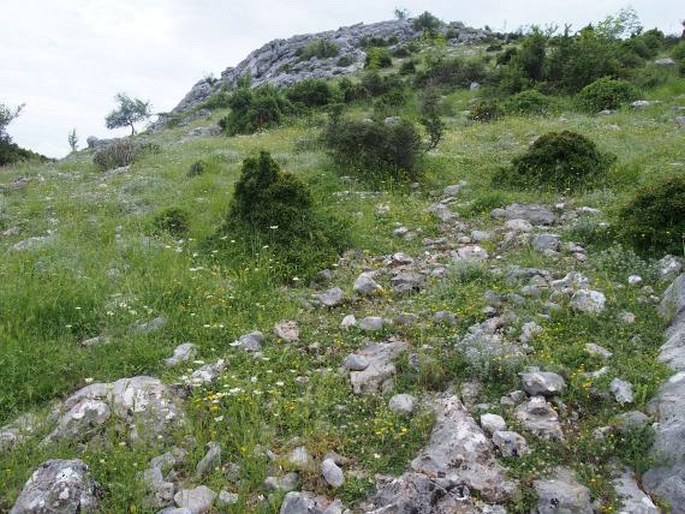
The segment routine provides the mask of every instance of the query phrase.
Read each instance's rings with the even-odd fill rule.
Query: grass
[[[453,343],[474,323],[483,321],[484,292],[513,293],[519,289],[488,269],[451,269],[445,281],[432,280],[421,293],[350,302],[335,310],[311,310],[305,305],[312,292],[309,285],[292,280],[286,286],[271,275],[268,249],[258,249],[252,261],[239,268],[201,246],[223,221],[243,159],[267,148],[282,167],[310,183],[316,204],[350,219],[355,252],[335,269],[335,282],[352,299],[351,285],[360,270],[380,266],[375,257],[401,251],[418,259],[426,249],[421,239],[442,236],[438,223],[426,210],[442,187],[465,179],[469,183],[452,208],[476,229],[496,227],[488,211],[511,202],[558,202],[607,209],[624,199],[636,186],[682,170],[685,151],[672,119],[683,79],[663,85],[650,96],[664,103],[642,111],[622,110],[603,118],[572,111],[531,118],[508,116],[491,123],[470,123],[459,113],[449,118],[445,137],[438,149],[426,156],[420,190],[392,186],[368,196],[364,184],[347,180],[335,171],[324,152],[314,142],[325,119],[317,115],[250,136],[187,139],[188,129],[220,120],[225,110],[184,128],[172,128],[150,136],[163,150],[135,162],[126,174],[97,172],[88,151],[77,152],[61,162],[43,165],[21,164],[3,171],[0,228],[20,227],[21,233],[0,240],[3,256],[0,284],[0,426],[31,410],[46,416],[51,404],[90,382],[147,374],[173,383],[197,365],[168,370],[160,363],[180,342],[193,341],[203,362],[226,358],[227,370],[215,384],[194,390],[187,404],[190,423],[169,442],[152,445],[131,444],[111,427],[89,444],[45,448],[38,433],[15,451],[0,456],[0,511],[8,510],[34,468],[49,457],[82,457],[104,490],[104,512],[149,512],[137,472],[174,443],[189,448],[189,460],[178,469],[182,483],[189,484],[207,441],[220,441],[225,461],[240,465],[239,482],[230,483],[219,469],[202,482],[218,491],[223,487],[239,493],[241,501],[227,512],[278,512],[281,494],[270,495],[261,485],[268,473],[290,470],[285,456],[302,443],[317,458],[332,450],[350,459],[345,487],[335,492],[326,486],[317,472],[302,473],[303,489],[338,496],[352,506],[373,490],[374,473],[400,474],[428,440],[434,418],[426,409],[407,419],[388,411],[387,396],[351,396],[349,381],[337,371],[345,356],[365,345],[367,334],[338,329],[343,314],[395,316],[403,311],[417,313],[420,322],[407,328],[391,327],[384,334],[406,339],[420,366],[404,355],[398,362],[397,390],[424,397],[470,379],[472,371]],[[583,265],[567,256],[556,262],[525,249],[506,251],[496,268],[515,264],[543,267],[560,273],[577,268],[607,295],[610,308],[598,318],[574,313],[566,306],[546,320],[537,316],[540,301],[529,300],[514,308],[521,319],[535,319],[544,327],[525,363],[561,372],[570,384],[562,401],[580,416],[576,425],[567,427],[566,443],[543,443],[527,437],[535,451],[525,459],[504,461],[528,492],[533,480],[558,464],[570,465],[608,510],[616,505],[608,479],[610,462],[616,457],[643,471],[645,463],[641,437],[600,444],[591,435],[625,409],[598,393],[616,375],[635,385],[635,409],[642,409],[669,373],[656,359],[662,328],[652,305],[640,301],[640,290],[626,287],[626,275],[640,268],[646,283],[658,291],[665,287],[648,274],[652,262],[633,260],[610,242],[588,247],[590,260]],[[566,129],[579,131],[618,157],[610,187],[573,196],[491,189],[491,176],[541,134]],[[276,321],[298,319],[302,340],[286,345],[268,336],[262,361],[229,346],[245,332],[260,330],[269,336]],[[190,213],[188,237],[182,240],[154,231],[154,215],[174,207]],[[503,371],[484,376],[483,400],[497,405],[500,395],[519,387],[517,376],[504,365]],[[580,376],[602,364],[583,351],[586,342],[595,342],[613,351],[612,374],[595,383]],[[29,236],[53,235],[37,248],[17,252],[10,247]],[[445,309],[458,315],[455,327],[431,323],[431,314]],[[461,112],[473,93],[462,91],[446,97],[454,113]],[[162,315],[168,322],[157,332],[139,333],[136,325]],[[202,175],[188,177],[188,169],[199,159],[212,159],[212,166]],[[408,242],[392,235],[399,223],[419,235]],[[111,343],[86,349],[80,341],[105,334]],[[617,320],[621,311],[633,311],[638,321],[630,326]],[[20,176],[31,180],[23,189],[13,190],[9,185]],[[526,495],[512,510],[526,510],[534,499]],[[492,255],[500,251],[494,243],[485,243]],[[369,106],[361,104],[353,108],[360,116]],[[379,214],[377,205],[388,204],[387,212]],[[279,456],[271,462],[266,449]]]

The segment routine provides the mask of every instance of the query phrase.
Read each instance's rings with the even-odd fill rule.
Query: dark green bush
[[[385,121],[377,120],[367,120],[355,121],[347,119],[333,119],[325,130],[322,139],[335,163],[347,173],[352,173],[366,180],[373,181],[414,179],[418,178],[418,160],[423,150],[423,146],[418,130],[412,122],[397,118],[390,118]]]
[[[426,31],[430,33],[435,33],[442,27],[443,23],[440,19],[436,17],[428,11],[424,11],[424,12],[412,21],[412,27],[416,30]]]
[[[343,55],[337,60],[336,65],[340,67],[346,67],[351,66],[355,62],[353,58],[351,56],[347,55]]]
[[[104,171],[125,166],[130,165],[138,155],[140,151],[140,146],[127,138],[123,138],[117,140],[105,147],[96,151],[93,157],[94,163],[98,165],[100,169]]]
[[[333,91],[327,82],[317,79],[306,79],[298,83],[287,89],[286,94],[287,99],[292,103],[297,106],[308,108],[326,106],[333,98]]]
[[[267,250],[273,257],[273,271],[282,278],[310,277],[324,266],[331,264],[348,244],[347,230],[345,224],[329,216],[316,207],[309,187],[294,175],[282,172],[268,152],[261,152],[258,158],[247,158],[243,164],[241,176],[236,185],[226,221],[213,244],[220,246],[224,253],[241,260],[251,259],[254,249]]]
[[[388,94],[394,91],[404,91],[405,87],[405,84],[397,74],[382,76],[376,70],[365,73],[362,77],[361,82],[361,86],[365,91],[365,95],[368,97],[374,97]]]
[[[11,142],[11,140],[0,137],[0,166],[4,166],[18,162],[34,160],[41,162],[46,162],[50,160],[46,157],[32,151],[20,147],[16,144]]]
[[[388,68],[392,66],[392,59],[390,53],[387,48],[377,47],[372,47],[367,52],[365,62],[365,68],[368,69],[373,70],[381,68]]]
[[[192,177],[201,175],[207,173],[215,173],[220,171],[221,165],[221,159],[216,156],[211,156],[211,157],[204,159],[199,160],[193,163],[188,170],[187,175],[188,177]]]
[[[416,85],[423,86],[428,83],[451,88],[457,87],[468,88],[472,82],[483,82],[487,76],[484,60],[478,59],[466,59],[459,57],[453,57],[451,58],[441,58],[434,61],[429,61],[425,69],[416,75]]]
[[[506,99],[504,106],[504,110],[508,113],[520,115],[537,115],[547,113],[550,109],[552,105],[552,99],[536,90],[525,90]]]
[[[385,47],[397,44],[398,40],[397,36],[391,36],[387,39],[382,37],[365,35],[361,38],[360,42],[360,46],[365,49],[376,47]]]
[[[596,112],[607,109],[617,109],[626,104],[638,98],[637,92],[631,84],[623,80],[612,79],[608,77],[604,77],[584,87],[578,95],[578,100],[581,106],[586,110],[592,112]]]
[[[153,220],[153,225],[156,233],[165,232],[173,236],[179,238],[186,237],[189,232],[190,222],[190,216],[186,211],[179,208],[172,207],[165,209],[157,214]]]
[[[682,255],[685,247],[685,176],[674,176],[642,187],[619,209],[615,217],[615,226],[621,240],[636,250],[640,255],[658,257],[668,254]]]
[[[403,45],[396,47],[391,53],[393,57],[400,58],[405,58],[410,56],[413,52],[412,53],[412,49],[413,48],[408,45]]]
[[[252,91],[249,87],[241,87],[235,90],[230,99],[229,103],[231,111],[228,115],[219,121],[219,125],[228,135],[249,134],[261,129],[278,125],[291,110],[289,102],[285,99],[281,90],[269,85],[264,85]]]
[[[467,118],[470,120],[484,122],[492,121],[499,118],[502,114],[499,102],[495,99],[480,99],[471,107]]]
[[[339,53],[339,48],[337,44],[331,41],[320,39],[318,39],[311,42],[297,51],[297,54],[302,61],[310,60],[311,58],[316,57],[320,59],[336,57]]]
[[[550,132],[538,138],[524,154],[513,159],[511,167],[500,170],[493,179],[493,185],[506,185],[519,188],[531,188],[563,192],[589,189],[601,183],[605,178],[611,164],[616,157],[601,153],[594,143],[582,135],[568,131]]]
[[[678,64],[679,72],[681,75],[685,75],[685,41],[682,41],[675,46],[671,51],[671,56]]]
[[[415,73],[416,71],[416,66],[414,62],[415,61],[409,60],[404,62],[403,62],[401,66],[399,71],[400,75],[410,75]]]

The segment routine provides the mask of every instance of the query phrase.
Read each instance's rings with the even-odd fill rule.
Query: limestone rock
[[[610,390],[619,404],[624,405],[633,402],[633,393],[631,384],[627,382],[617,378],[615,378],[610,384]]]
[[[382,343],[372,343],[356,354],[357,356],[362,357],[368,360],[369,364],[364,370],[350,372],[350,378],[353,388],[355,394],[384,392],[392,388],[392,376],[396,373],[396,368],[393,362],[400,354],[406,351],[407,347],[407,343],[396,341]]]
[[[205,365],[192,373],[189,380],[189,384],[196,387],[201,385],[213,383],[223,372],[226,366],[224,359],[220,359],[213,363]]]
[[[553,477],[547,479],[535,480],[534,486],[539,498],[537,508],[535,512],[538,514],[593,514],[593,509],[590,500],[590,493],[588,489],[577,481],[573,476],[570,470],[563,468],[557,468]]]
[[[193,489],[185,489],[178,492],[174,497],[174,501],[178,507],[187,509],[193,514],[203,514],[211,509],[212,506],[216,497],[216,493],[205,486],[199,486]]]
[[[531,452],[524,437],[517,433],[512,431],[507,431],[499,430],[494,432],[492,438],[493,444],[499,449],[503,456],[508,457],[521,457]]]
[[[279,322],[275,327],[274,330],[275,335],[280,339],[288,343],[295,342],[299,340],[299,328],[297,322],[290,320]]]
[[[488,413],[481,415],[480,420],[481,426],[487,435],[491,435],[498,431],[505,431],[507,427],[505,420],[500,416],[495,414]]]
[[[340,305],[344,302],[344,294],[342,290],[338,287],[334,287],[324,292],[317,294],[316,298],[323,306],[331,308],[336,307]]]
[[[362,295],[367,296],[378,294],[382,291],[382,287],[375,281],[374,276],[375,274],[371,272],[364,272],[358,276],[354,284],[354,291]]]
[[[571,300],[571,307],[576,310],[582,312],[594,314],[602,312],[605,308],[606,298],[602,292],[590,290],[578,290],[573,296]]]
[[[543,396],[536,396],[518,406],[515,411],[515,416],[526,430],[541,438],[562,440],[564,437],[558,415],[551,405],[549,405]]]
[[[512,204],[503,209],[496,209],[492,212],[492,216],[496,218],[505,218],[509,220],[523,220],[527,221],[533,225],[553,225],[556,221],[556,217],[550,209],[542,205],[532,204]]]
[[[187,342],[189,343],[184,343],[176,347],[172,356],[164,360],[164,364],[171,367],[176,366],[181,363],[193,359],[197,352],[194,344]]]
[[[412,395],[406,394],[399,394],[393,396],[390,400],[388,406],[389,410],[397,414],[408,416],[412,414],[416,407],[416,399]]]
[[[369,332],[373,332],[382,330],[384,326],[385,322],[382,317],[375,316],[365,317],[356,324],[361,330]]]
[[[657,514],[660,512],[649,496],[642,491],[630,470],[627,469],[614,478],[612,482],[621,505],[619,513],[624,514]]]
[[[342,469],[337,465],[333,459],[329,458],[323,461],[322,466],[322,474],[327,483],[331,486],[335,488],[341,487],[345,481],[344,475]]]
[[[523,385],[523,390],[531,396],[536,396],[540,395],[548,397],[557,395],[564,391],[566,385],[564,379],[559,375],[555,373],[549,372],[534,371],[534,372],[521,373]]]
[[[210,473],[221,465],[221,447],[220,443],[214,442],[209,442],[207,445],[207,451],[205,455],[197,465],[195,472],[196,477],[200,478]]]
[[[255,331],[250,333],[242,335],[238,340],[231,345],[236,346],[246,351],[251,352],[257,352],[261,351],[262,347],[261,345],[264,339],[264,335],[260,331]]]
[[[62,513],[94,513],[98,511],[98,503],[96,495],[97,485],[90,477],[88,466],[80,460],[60,460],[56,459],[44,462],[32,475],[25,485],[9,514]]]

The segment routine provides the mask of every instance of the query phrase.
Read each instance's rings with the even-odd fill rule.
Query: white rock
[[[388,408],[393,412],[403,415],[411,415],[415,409],[416,404],[416,400],[412,395],[406,394],[399,394],[394,396],[389,400]]]
[[[489,435],[491,435],[498,431],[505,431],[507,427],[505,420],[500,416],[495,414],[488,413],[481,415],[480,420],[481,426],[485,432]]]
[[[331,486],[335,488],[341,487],[345,481],[344,475],[342,469],[337,465],[333,459],[329,458],[323,461],[322,466],[322,474],[327,483]]]

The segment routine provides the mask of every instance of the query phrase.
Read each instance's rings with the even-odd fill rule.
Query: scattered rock
[[[362,295],[369,296],[374,295],[379,293],[383,290],[381,286],[374,280],[374,273],[370,272],[364,272],[355,280],[354,287],[354,291]]]
[[[210,473],[215,469],[221,466],[221,447],[220,443],[214,442],[209,442],[207,445],[207,451],[205,455],[197,465],[195,472],[196,477],[200,478]]]
[[[246,351],[251,352],[258,352],[262,350],[262,344],[264,337],[262,333],[258,331],[255,331],[250,333],[242,335],[239,340],[233,343],[232,346],[236,346]]]
[[[653,502],[650,497],[641,490],[631,471],[626,469],[614,478],[612,482],[621,505],[619,512],[629,514],[658,514],[660,511]]]
[[[493,444],[499,449],[503,456],[508,457],[521,457],[531,452],[524,437],[517,433],[512,431],[506,431],[498,430],[493,433],[492,438]]]
[[[618,416],[617,421],[615,425],[618,431],[622,432],[635,429],[639,429],[649,425],[650,419],[647,415],[639,411],[629,411]]]
[[[285,342],[290,343],[295,342],[299,340],[299,328],[297,322],[291,320],[287,320],[281,322],[276,325],[274,329],[274,333],[277,337]]]
[[[342,290],[338,287],[334,287],[326,291],[315,296],[322,306],[331,308],[336,307],[340,305],[344,302],[344,294]]]
[[[546,439],[550,439],[563,440],[564,438],[561,426],[557,412],[547,402],[543,396],[536,396],[518,406],[515,411],[515,416],[525,429],[537,436]]]
[[[619,404],[624,405],[633,402],[633,396],[632,385],[627,382],[617,378],[615,378],[610,384],[610,390]]]
[[[354,394],[387,392],[392,389],[392,376],[396,373],[396,368],[393,362],[396,357],[407,350],[407,343],[395,341],[384,343],[373,343],[367,346],[361,351],[356,353],[357,356],[365,358],[370,364],[361,371],[350,371],[350,378],[353,388]]]
[[[294,491],[299,487],[300,481],[300,477],[298,473],[292,472],[280,477],[269,476],[265,479],[264,486],[269,490],[276,490],[285,492]]]
[[[556,217],[550,209],[544,206],[532,204],[528,205],[522,204],[512,204],[503,209],[494,209],[491,214],[493,218],[505,218],[509,220],[523,220],[527,221],[533,225],[553,225],[556,221]]]
[[[183,343],[176,347],[172,356],[168,358],[163,361],[165,365],[171,367],[176,366],[181,363],[189,360],[194,358],[197,352],[195,345],[191,343],[187,342],[188,343]]]
[[[221,490],[216,500],[217,506],[226,506],[235,504],[239,502],[239,495],[235,493],[231,493],[225,490]]]
[[[485,249],[478,245],[468,245],[457,250],[455,258],[459,260],[476,261],[481,262],[486,260],[489,258],[489,254]]]
[[[590,493],[588,489],[577,481],[573,476],[570,470],[563,468],[557,468],[553,477],[548,479],[535,480],[534,484],[534,488],[539,498],[537,508],[535,512],[538,514],[556,514],[560,513],[587,514],[593,514],[593,509],[590,500]]]
[[[176,493],[174,500],[178,507],[188,509],[193,514],[202,514],[210,510],[216,497],[216,493],[207,487],[205,486],[199,486],[193,489],[183,489]]]
[[[606,298],[603,293],[592,290],[578,290],[573,296],[571,300],[571,307],[576,310],[581,312],[594,314],[602,312],[605,308]]]
[[[491,436],[498,431],[505,431],[507,427],[505,420],[500,416],[495,414],[487,413],[480,416],[480,423],[485,433]]]
[[[91,479],[88,466],[82,460],[61,460],[55,459],[44,462],[29,478],[9,514],[62,513],[94,513],[98,511],[97,484]]]
[[[657,262],[657,268],[659,272],[660,279],[666,281],[671,281],[676,279],[683,270],[683,265],[679,258],[672,255],[668,255]]]
[[[432,432],[430,442],[411,463],[412,470],[433,477],[444,477],[449,483],[466,485],[469,489],[479,491],[480,497],[487,501],[500,502],[510,498],[517,486],[506,477],[506,471],[494,458],[492,445],[482,430],[473,419],[457,397],[453,396],[436,402],[436,423]]]
[[[392,288],[395,293],[400,294],[414,292],[421,290],[424,286],[425,282],[425,277],[420,273],[408,271],[404,271],[396,274],[391,279]]]
[[[452,220],[456,217],[454,213],[449,209],[448,205],[441,203],[435,203],[428,208],[428,212],[432,213],[440,222],[446,223]]]
[[[214,363],[207,364],[192,373],[188,382],[192,386],[196,387],[214,382],[223,372],[226,366],[224,359],[220,359]]]
[[[596,355],[604,359],[608,359],[612,357],[613,353],[601,346],[594,343],[589,343],[585,345],[585,350],[592,355]]]
[[[388,406],[389,410],[397,414],[408,416],[412,414],[416,407],[416,402],[415,398],[411,395],[407,394],[399,394],[393,396],[390,400]]]
[[[628,281],[629,285],[636,286],[642,284],[643,280],[639,275],[631,275],[628,277]]]
[[[102,335],[90,338],[81,341],[78,345],[85,347],[92,347],[104,345],[109,343],[112,341],[108,337]]]
[[[40,247],[51,242],[54,236],[41,236],[31,237],[27,239],[12,245],[11,249],[14,251],[24,251]]]
[[[342,329],[348,329],[352,327],[357,326],[357,321],[354,315],[350,314],[351,315],[346,315],[343,319],[340,325],[341,330]]]
[[[341,487],[345,481],[344,475],[342,469],[337,465],[333,459],[328,458],[323,461],[322,466],[322,474],[327,483],[331,486],[335,488]]]
[[[294,449],[291,453],[287,461],[298,469],[304,470],[312,466],[313,460],[306,447],[301,446]]]
[[[370,362],[367,358],[362,355],[350,354],[345,359],[343,363],[343,368],[352,371],[363,371],[369,366]]]
[[[542,395],[547,397],[559,394],[565,389],[565,381],[560,375],[550,372],[545,372],[535,371],[521,374],[523,384],[523,388],[525,392],[532,396]]]
[[[289,492],[285,497],[280,509],[280,514],[342,514],[343,510],[342,503],[338,500],[330,500],[324,497],[316,496],[312,493],[304,491],[302,492]]]
[[[379,331],[383,329],[385,323],[383,317],[372,316],[370,317],[366,317],[357,323],[358,328],[364,331],[374,332],[375,331]]]
[[[532,244],[533,248],[539,252],[544,253],[555,253],[561,251],[561,241],[558,235],[550,234],[541,234],[534,237]]]
[[[455,196],[459,194],[468,184],[464,181],[458,182],[460,183],[447,186],[443,189],[443,196],[448,197]]]

